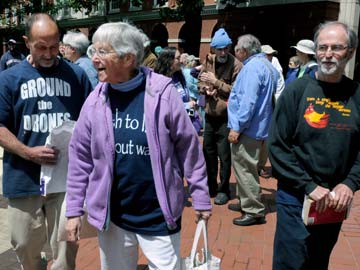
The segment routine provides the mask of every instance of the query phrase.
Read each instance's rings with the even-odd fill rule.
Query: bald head
[[[25,26],[25,34],[31,41],[32,37],[33,39],[34,31],[39,32],[41,32],[46,35],[58,35],[60,39],[60,32],[58,26],[56,22],[49,14],[45,13],[36,13],[30,17]]]
[[[29,62],[35,67],[42,67],[46,68],[51,67],[58,62],[57,56],[59,52],[59,42],[60,36],[59,29],[56,22],[50,15],[43,13],[38,13],[31,16],[26,25],[25,32],[24,40],[30,52],[31,57]]]

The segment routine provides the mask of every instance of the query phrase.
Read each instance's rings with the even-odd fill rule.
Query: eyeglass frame
[[[114,50],[108,51],[107,51],[103,49],[97,49],[92,45],[90,45],[87,50],[87,56],[90,58],[94,57],[96,53],[101,59],[102,59],[106,57],[109,54],[114,53],[118,54],[118,52]]]
[[[64,49],[71,49],[76,50],[74,47],[67,43],[65,44],[64,42],[62,45]]]
[[[335,44],[333,45],[318,45],[316,50],[322,53],[326,53],[329,49],[330,47],[330,51],[334,53],[339,53],[347,49],[350,49],[351,47],[339,44]]]

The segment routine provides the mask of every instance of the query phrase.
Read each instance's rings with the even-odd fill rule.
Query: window
[[[142,6],[141,5],[139,6],[135,6],[131,3],[133,2],[130,2],[129,10],[132,11],[137,11],[142,10]]]
[[[118,0],[111,0],[109,3],[109,12],[119,12],[120,10],[120,2],[122,1]]]

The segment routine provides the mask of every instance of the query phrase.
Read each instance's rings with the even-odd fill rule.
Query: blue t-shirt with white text
[[[133,90],[127,92],[123,92],[109,88],[109,96],[113,117],[113,123],[115,142],[115,152],[114,179],[112,187],[110,207],[110,218],[113,223],[125,230],[140,234],[153,235],[167,235],[180,231],[180,226],[175,230],[170,231],[167,226],[157,198],[151,164],[149,149],[146,134],[144,111],[145,79],[142,84]]]
[[[49,132],[54,128],[62,124],[63,121],[70,120],[77,120],[82,106],[87,96],[90,92],[92,88],[89,80],[84,71],[79,67],[75,65],[59,59],[59,64],[50,68],[35,68],[29,64],[26,60],[11,68],[0,73],[0,126],[4,126],[17,137],[18,140],[29,147],[39,146],[44,145]],[[3,161],[3,192],[6,197],[16,197],[34,195],[40,195],[40,166],[31,161],[25,160],[19,156],[5,151]]]

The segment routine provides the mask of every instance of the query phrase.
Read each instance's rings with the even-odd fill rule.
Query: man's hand
[[[237,144],[239,141],[240,137],[240,133],[236,131],[232,130],[230,130],[228,137],[228,139],[230,143]]]
[[[74,242],[80,240],[81,218],[80,220],[80,217],[69,217],[71,218],[67,218],[66,227],[65,225],[67,241]]]
[[[214,74],[214,73],[208,71],[206,72],[201,73],[198,79],[201,81],[209,83],[213,85],[215,85],[215,84],[217,80]]]
[[[188,102],[190,108],[196,108],[197,104],[196,101],[192,100],[190,100],[189,103]]]
[[[58,156],[59,151],[57,149],[44,146],[37,146],[35,147],[27,147],[26,153],[25,156],[26,159],[34,162],[40,165],[52,165],[56,164]]]
[[[330,202],[329,196],[330,190],[326,188],[319,186],[317,186],[309,195],[309,197],[315,201],[316,201],[316,211],[320,213],[324,212],[327,207],[329,206]]]
[[[330,194],[329,198],[330,202],[329,203],[329,207],[335,208],[335,211],[339,212],[343,211],[349,207],[354,195],[352,190],[347,186],[344,184],[338,184],[332,191],[332,197]]]
[[[202,219],[206,221],[206,222],[210,219],[211,215],[211,211],[207,210],[195,210],[195,222],[198,223],[200,219]]]
[[[217,90],[212,87],[208,86],[204,87],[205,89],[205,91],[206,95],[211,96],[212,96],[216,95],[217,91]]]

